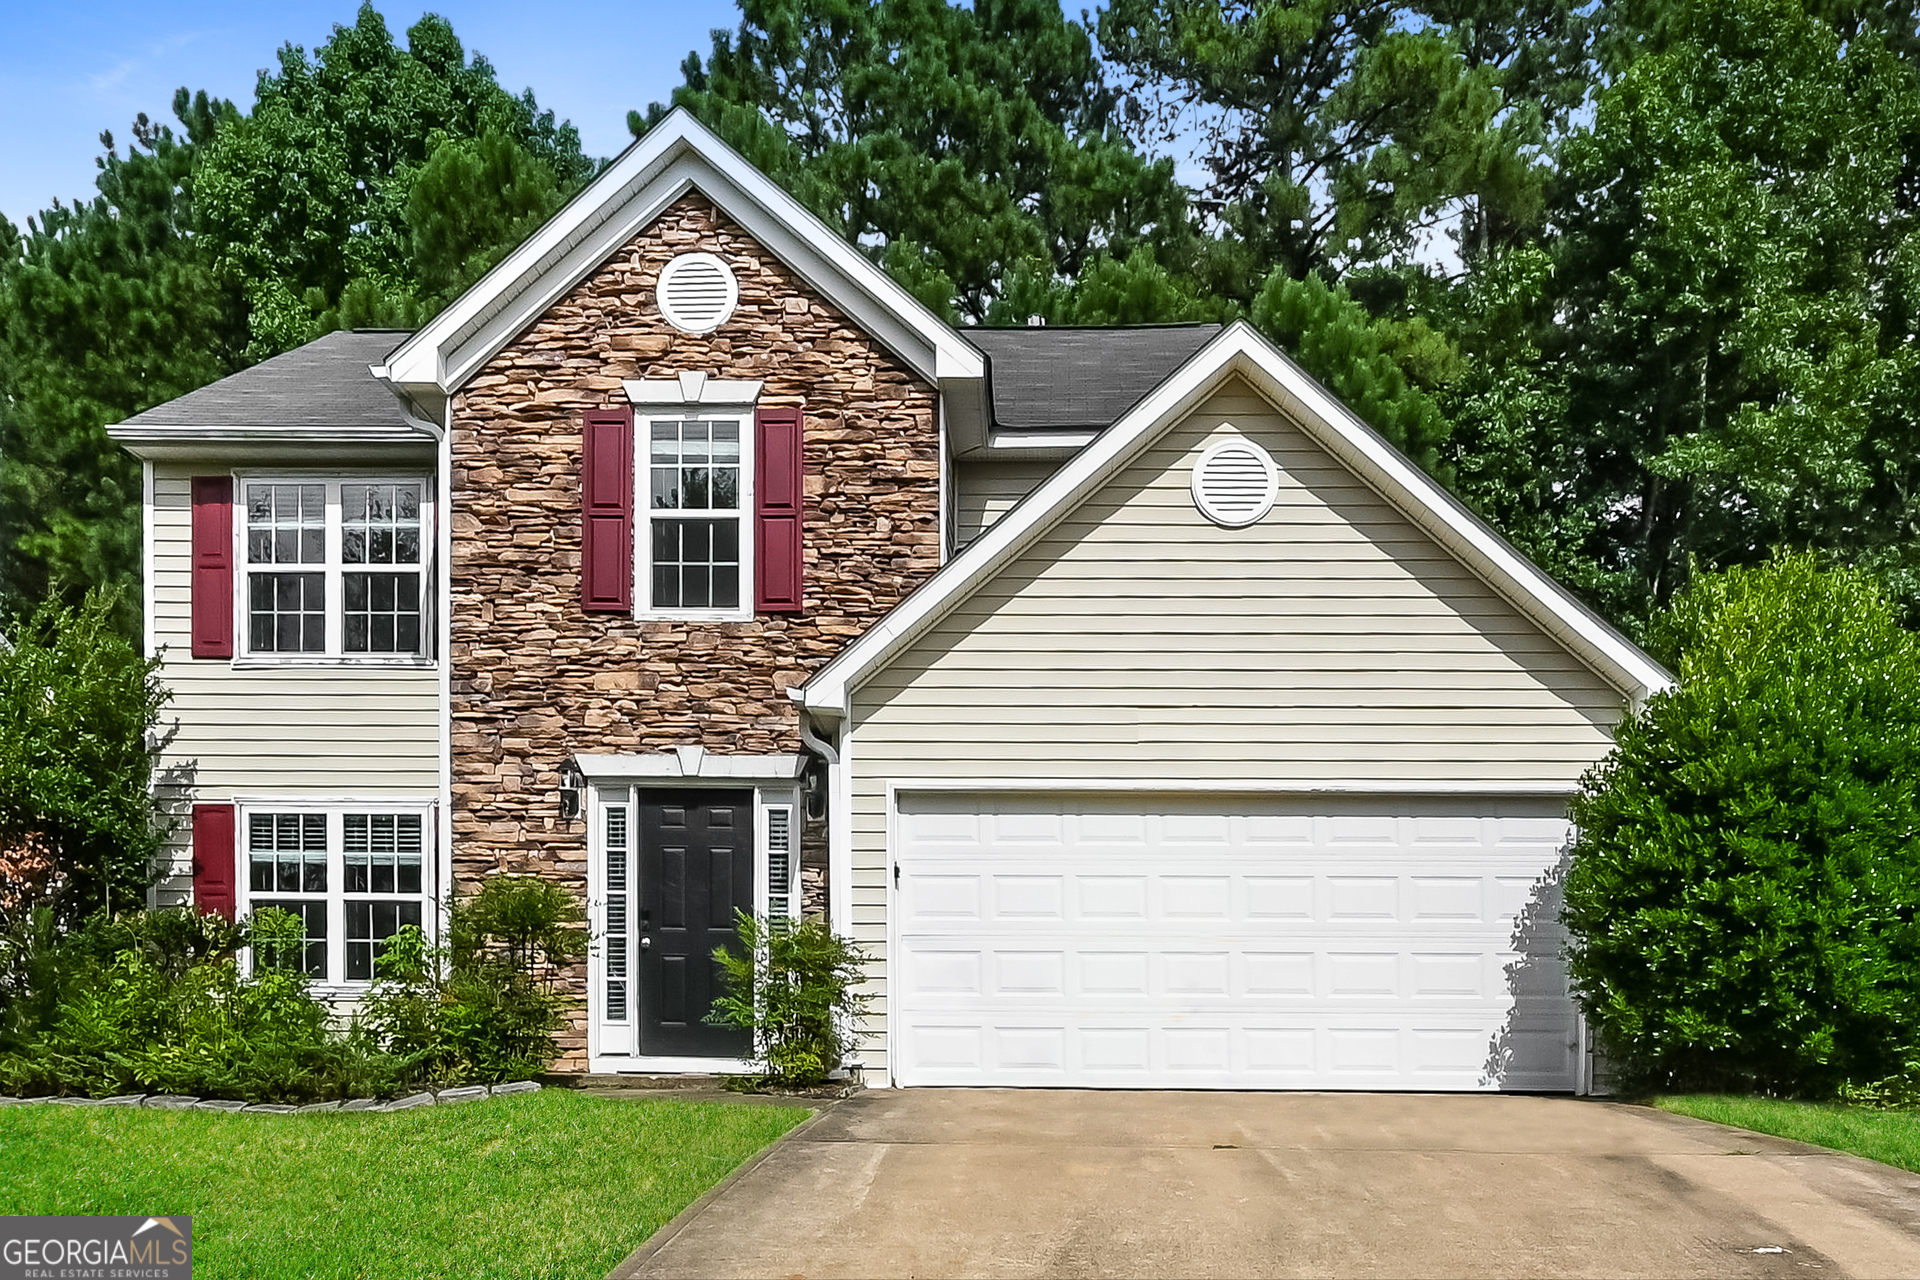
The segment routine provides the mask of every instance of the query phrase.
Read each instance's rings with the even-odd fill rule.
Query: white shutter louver
[[[793,808],[788,806],[768,807],[766,836],[768,887],[768,916],[773,920],[789,919],[797,915],[794,891]]]
[[[662,269],[656,287],[656,299],[661,313],[674,327],[688,333],[703,334],[718,328],[733,314],[738,302],[738,284],[733,272],[724,261],[710,253],[687,253],[675,257]]]
[[[1204,450],[1191,475],[1194,504],[1210,521],[1227,528],[1241,528],[1257,522],[1271,510],[1278,496],[1279,470],[1270,454],[1260,445],[1241,436],[1217,442]]]

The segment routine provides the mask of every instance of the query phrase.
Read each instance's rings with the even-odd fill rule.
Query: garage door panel
[[[1346,801],[1353,812],[1249,811],[1247,802],[1194,799],[1147,806],[1117,798],[906,797],[897,821],[893,1027],[902,1083],[1107,1086],[1571,1089],[1574,1079],[1573,1013],[1559,952],[1555,875],[1568,825],[1539,802]]]

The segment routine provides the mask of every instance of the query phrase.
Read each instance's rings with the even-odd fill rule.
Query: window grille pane
[[[740,425],[738,421],[656,421],[651,424],[650,501],[653,510],[738,510],[740,505]]]
[[[419,814],[349,814],[343,816],[343,854],[346,892],[356,894],[418,894],[422,880],[422,820]]]
[[[655,519],[653,526],[653,605],[657,608],[737,608],[739,600],[739,528],[737,520]]]
[[[254,892],[321,893],[327,892],[326,814],[283,814],[255,813],[248,816],[249,889]]]
[[[247,486],[247,544],[249,564],[322,564],[325,560],[325,485],[252,484]]]
[[[373,980],[375,958],[384,951],[387,940],[405,926],[421,926],[422,912],[421,903],[401,901],[361,901],[347,900],[346,908],[346,979],[354,981]]]
[[[342,557],[344,563],[387,565],[419,564],[420,550],[420,489],[419,485],[373,484],[347,484],[342,486]]]
[[[421,630],[418,573],[362,573],[343,574],[343,648],[348,653],[418,653]]]
[[[309,976],[325,979],[327,975],[327,905],[325,901],[291,900],[255,900],[252,904],[255,911],[265,908],[277,908],[298,916],[303,924],[303,944],[297,957],[283,957],[274,955],[266,944],[257,942],[254,948],[255,968],[295,964]]]
[[[253,573],[249,580],[249,629],[250,649],[255,652],[322,652],[325,646],[325,578],[320,573]]]

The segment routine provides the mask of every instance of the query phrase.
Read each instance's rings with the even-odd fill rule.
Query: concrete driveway
[[[1920,1178],[1855,1158],[1637,1108],[1595,1101],[1511,1096],[917,1090],[868,1092],[833,1107],[650,1240],[614,1276],[810,1277],[1079,1276],[1920,1276]]]

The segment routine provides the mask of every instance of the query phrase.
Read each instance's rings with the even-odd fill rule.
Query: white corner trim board
[[[1551,636],[1635,703],[1670,686],[1673,677],[1647,655],[1578,602],[1394,449],[1243,320],[1226,328],[1098,439],[1065,464],[1019,506],[964,549],[906,600],[855,640],[805,684],[802,694],[805,707],[845,717],[852,688],[899,653],[1045,533],[1195,408],[1227,377],[1238,374],[1287,413],[1306,434]]]

